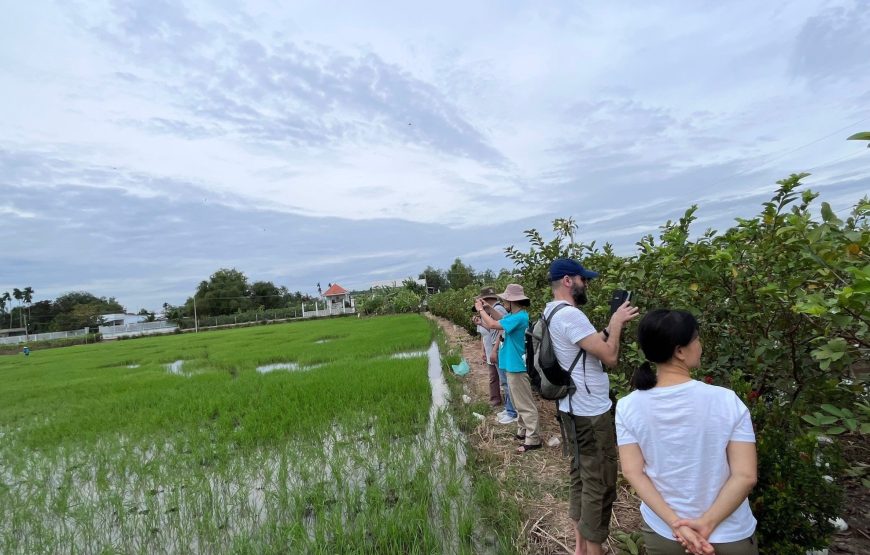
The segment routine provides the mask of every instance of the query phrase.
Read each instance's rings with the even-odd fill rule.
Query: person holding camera
[[[603,553],[602,545],[609,535],[609,524],[616,495],[617,460],[615,435],[611,407],[609,378],[603,366],[613,367],[617,365],[622,330],[625,324],[638,316],[638,309],[627,302],[622,303],[611,316],[608,327],[598,333],[588,318],[579,307],[586,304],[588,283],[599,274],[585,268],[580,262],[568,258],[553,260],[548,275],[554,299],[545,306],[542,316],[549,319],[549,332],[559,366],[567,371],[570,367],[576,391],[559,400],[559,418],[573,456],[570,474],[569,515],[574,524],[575,555],[599,555]]]
[[[754,536],[756,522],[748,502],[748,496],[757,479],[757,459],[754,433],[748,409],[733,391],[691,379],[691,371],[699,367],[702,351],[697,320],[691,313],[679,310],[657,309],[645,315],[638,327],[638,342],[647,360],[635,373],[631,383],[637,390],[618,401],[616,409],[616,428],[623,473],[642,499],[640,510],[644,521],[642,530],[649,555],[681,555],[685,551],[700,555],[758,555],[758,547]],[[656,363],[655,373],[650,363]]]
[[[476,299],[475,306],[485,327],[504,330],[504,343],[498,357],[499,368],[506,372],[509,392],[518,415],[516,439],[524,441],[516,452],[523,453],[541,448],[541,442],[538,413],[524,359],[525,351],[525,334],[529,324],[528,308],[531,302],[519,284],[508,284],[499,298],[509,313],[497,321],[488,314],[481,299]]]
[[[501,386],[505,387],[504,403],[506,408],[498,414],[498,418],[507,417],[516,420],[516,412],[510,400],[509,392],[507,390],[507,378],[498,368],[498,354],[500,339],[500,330],[487,328],[483,324],[476,308],[472,305],[472,310],[475,315],[472,319],[480,335],[483,349],[483,361],[488,371],[489,377],[489,402],[492,407],[496,407],[502,404]],[[499,320],[508,312],[499,301],[495,291],[492,287],[483,287],[477,299],[483,300],[483,307],[493,319]]]

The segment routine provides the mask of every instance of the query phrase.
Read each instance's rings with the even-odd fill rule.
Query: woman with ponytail
[[[748,495],[757,480],[755,437],[747,408],[733,391],[693,380],[690,371],[699,367],[702,350],[697,319],[686,311],[659,309],[646,314],[639,323],[638,342],[647,360],[636,371],[632,379],[635,391],[619,401],[616,408],[616,430],[622,471],[641,499],[642,530],[648,555],[682,555],[685,551],[699,555],[757,555],[758,551],[754,535],[756,522],[748,503]]]

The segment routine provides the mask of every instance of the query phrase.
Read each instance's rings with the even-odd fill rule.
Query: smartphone
[[[610,314],[615,313],[618,308],[627,301],[631,302],[632,295],[632,291],[624,290],[620,289],[616,289],[613,293],[611,298],[610,305]]]

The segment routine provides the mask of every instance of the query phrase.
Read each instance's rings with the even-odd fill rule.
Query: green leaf
[[[835,219],[836,217],[829,203],[823,202],[821,205],[821,213],[822,217],[825,222],[829,222]]]
[[[835,426],[837,427],[833,427],[826,430],[826,433],[832,435],[838,435],[844,433],[847,429],[841,426]]]
[[[824,404],[819,407],[829,413],[839,417],[843,417],[844,415],[843,411],[837,407],[829,404]]]
[[[848,137],[847,140],[870,140],[870,132],[858,132]]]
[[[828,415],[823,415],[818,419],[820,425],[829,425],[833,424],[839,420],[837,417]]]

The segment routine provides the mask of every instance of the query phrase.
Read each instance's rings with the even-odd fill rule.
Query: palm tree
[[[18,301],[19,309],[19,324],[21,327],[22,319],[22,312],[20,308],[21,306],[21,301],[23,297],[23,293],[19,288],[14,288],[13,293],[13,297]]]
[[[22,292],[22,296],[24,301],[27,305],[28,310],[27,315],[29,321],[31,314],[30,310],[33,298],[34,290],[31,286],[27,286]]]
[[[4,302],[4,306],[6,304],[5,303],[11,301],[12,297],[11,297],[9,292],[7,291],[0,297]],[[10,322],[9,326],[10,330],[12,326],[12,319],[11,308],[9,311]]]

